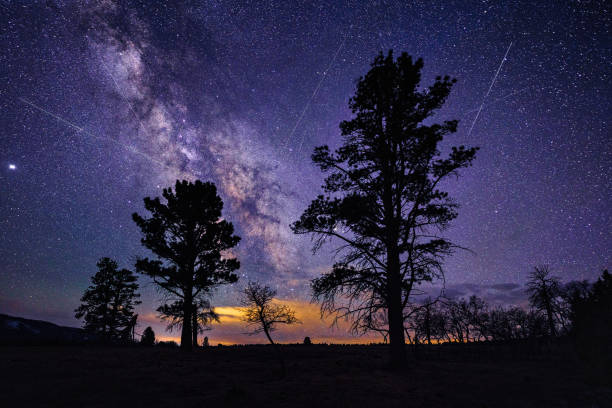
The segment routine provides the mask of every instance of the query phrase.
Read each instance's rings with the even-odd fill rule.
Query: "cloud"
[[[513,283],[503,283],[501,284],[496,284],[490,285],[490,288],[501,291],[511,291],[520,288],[520,285]]]
[[[462,283],[458,284],[451,284],[447,285],[444,292],[447,297],[452,298],[467,298],[473,295],[480,297],[492,304],[507,305],[518,305],[525,306],[527,303],[527,296],[524,287],[515,283],[485,284]]]

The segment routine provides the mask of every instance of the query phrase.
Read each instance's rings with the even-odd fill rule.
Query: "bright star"
[[[9,166],[8,166],[10,170],[16,170],[16,165],[14,164],[9,164]]]

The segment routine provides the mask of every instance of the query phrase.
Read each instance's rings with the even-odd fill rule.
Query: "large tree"
[[[430,118],[443,104],[449,95],[454,79],[438,77],[430,87],[419,88],[423,60],[414,60],[405,52],[395,61],[391,50],[386,57],[382,54],[376,57],[369,72],[358,80],[356,92],[349,102],[354,118],[339,124],[344,143],[332,153],[328,146],[316,147],[311,159],[328,175],[323,186],[324,194],[317,197],[292,227],[296,234],[314,234],[316,251],[326,240],[336,240],[340,245],[337,250],[343,255],[330,271],[312,282],[314,298],[322,302],[323,311],[354,319],[354,328],[369,328],[371,324],[361,324],[382,310],[387,314],[392,366],[399,367],[405,363],[404,312],[414,286],[442,275],[442,258],[453,250],[453,244],[439,234],[457,215],[457,206],[441,188],[441,182],[457,174],[459,169],[470,165],[475,156],[477,148],[451,147],[447,155],[441,156],[438,146],[445,136],[456,131],[458,121],[450,120],[437,125]]]
[[[111,259],[106,257],[100,259],[97,264],[98,270],[91,279],[92,285],[86,289],[81,299],[82,304],[75,310],[75,316],[79,319],[84,318],[84,329],[100,335],[107,341],[116,340],[128,340],[135,326],[137,315],[134,314],[134,306],[140,303],[137,299],[140,295],[135,292],[138,288],[137,277],[129,269],[118,269],[117,263]]]
[[[234,234],[233,224],[221,218],[223,203],[213,183],[197,181],[193,182],[177,180],[174,192],[171,187],[164,189],[162,193],[165,203],[158,198],[144,198],[144,206],[151,214],[151,218],[144,218],[137,213],[133,213],[133,219],[140,228],[143,235],[141,242],[156,255],[156,259],[142,258],[136,262],[136,270],[151,277],[160,289],[179,301],[182,308],[180,319],[182,323],[181,340],[181,348],[189,351],[192,347],[192,315],[197,306],[197,301],[202,293],[207,293],[219,285],[238,281],[237,275],[233,273],[240,265],[237,259],[227,255],[227,251],[236,246],[240,238]]]

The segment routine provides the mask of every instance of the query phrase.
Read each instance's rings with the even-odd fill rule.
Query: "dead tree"
[[[263,332],[275,350],[280,360],[283,377],[286,373],[284,360],[279,347],[273,340],[271,336],[271,332],[275,331],[278,324],[292,325],[300,322],[295,316],[295,311],[290,308],[286,305],[275,303],[274,298],[276,295],[276,291],[267,286],[263,286],[256,282],[249,282],[246,288],[243,290],[241,302],[243,306],[243,320],[253,329],[247,334],[255,335]]]

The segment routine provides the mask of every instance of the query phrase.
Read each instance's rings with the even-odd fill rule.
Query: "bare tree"
[[[536,309],[546,314],[549,328],[549,333],[552,337],[557,335],[555,314],[558,310],[558,298],[561,292],[559,279],[555,276],[551,276],[548,266],[537,266],[530,275],[527,284],[527,291],[531,305]]]
[[[432,339],[438,342],[448,338],[448,330],[446,317],[440,307],[439,299],[433,300],[429,297],[424,300],[423,305],[414,306],[412,312],[408,315],[407,322],[405,326],[406,335],[410,338],[409,333],[412,332],[412,339],[415,344],[423,343],[432,344]]]
[[[474,295],[471,295],[468,301],[467,309],[468,327],[471,328],[473,341],[478,341],[481,339],[482,335],[479,330],[483,316],[487,308],[487,306],[484,300]],[[469,341],[469,332],[467,335]]]
[[[468,300],[464,299],[449,299],[441,303],[444,305],[444,310],[448,323],[448,328],[450,336],[457,342],[469,342],[471,337],[475,341],[481,337],[481,335],[478,329],[483,312],[486,306],[484,300],[472,295]]]
[[[242,293],[242,297],[241,302],[244,314],[243,319],[253,329],[247,334],[255,335],[263,332],[277,352],[281,365],[283,376],[286,372],[285,363],[279,348],[272,338],[270,333],[276,330],[276,326],[280,324],[290,325],[300,323],[300,322],[295,316],[295,311],[286,305],[273,303],[276,295],[276,291],[267,286],[250,281]]]
[[[276,291],[267,286],[263,286],[256,282],[249,282],[247,286],[243,291],[243,297],[241,300],[243,307],[244,315],[243,319],[254,328],[249,334],[255,335],[263,332],[266,336],[271,344],[275,345],[270,333],[276,330],[277,324],[284,324],[288,325],[300,323],[295,316],[295,312],[286,305],[272,303],[275,295],[276,297]]]
[[[547,329],[546,330],[547,323],[543,314],[535,310],[527,312],[523,309],[519,307],[506,307],[498,306],[488,311],[483,312],[480,317],[477,328],[478,331],[485,339],[495,341],[508,341],[541,337],[546,335]]]
[[[469,329],[468,327],[469,323],[467,309],[467,303],[463,298],[458,300],[449,300],[445,302],[445,314],[447,318],[449,331],[450,336],[457,342],[463,343],[463,342],[468,340],[469,333]]]

